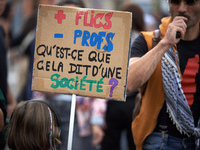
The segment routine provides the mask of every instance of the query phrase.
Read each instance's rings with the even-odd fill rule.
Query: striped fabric
[[[176,126],[177,128],[180,132],[189,136],[193,136],[196,138],[200,138],[200,126],[196,127],[195,128],[194,121],[194,120],[189,106],[186,98],[183,92],[181,84],[181,76],[176,65],[174,53],[174,49],[172,46],[165,54],[162,58],[162,73],[164,90],[166,98],[167,110],[171,119]],[[179,62],[178,58],[178,54],[176,54],[177,61]]]

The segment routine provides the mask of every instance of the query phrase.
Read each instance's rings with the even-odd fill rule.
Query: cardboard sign
[[[39,5],[38,15],[36,37],[33,75],[32,90],[57,93],[70,94],[74,94],[83,96],[104,98],[109,99],[125,100],[126,94],[126,87],[128,67],[130,34],[131,30],[131,13],[127,12],[113,11],[79,8],[44,5]]]

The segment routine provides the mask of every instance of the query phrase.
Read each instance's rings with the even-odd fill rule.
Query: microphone
[[[176,33],[176,39],[180,38],[181,36],[181,34],[178,30]]]

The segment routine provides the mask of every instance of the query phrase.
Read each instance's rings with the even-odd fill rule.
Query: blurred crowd
[[[70,117],[71,103],[72,96],[68,95],[56,94],[49,93],[35,92],[31,91],[31,85],[33,61],[35,38],[35,30],[37,22],[37,9],[39,4],[60,5],[75,5],[75,7],[87,7],[85,1],[81,2],[79,0],[0,0],[0,4],[3,1],[7,4],[4,11],[0,18],[0,25],[4,32],[5,41],[7,48],[8,83],[13,96],[7,106],[12,108],[7,109],[8,113],[7,118],[7,124],[9,124],[10,117],[17,103],[28,100],[35,99],[46,100],[56,107],[61,119],[61,140],[62,144],[58,145],[58,149],[63,150],[67,150],[68,129]],[[120,149],[122,150],[135,149],[131,132],[132,113],[134,106],[134,100],[138,91],[136,90],[132,93],[128,93],[126,102],[122,102],[111,100],[107,100],[82,97],[77,97],[77,106],[74,126],[73,145],[72,144],[73,150],[107,150],[105,149],[114,150]],[[148,14],[137,4],[130,2],[125,2],[120,8],[121,11],[127,11],[132,12],[133,19],[131,40],[133,41],[140,32],[141,31],[157,29],[161,18],[165,15],[161,12],[157,13]],[[0,142],[0,149],[8,149],[5,140],[5,135],[6,127],[0,134],[1,141]]]

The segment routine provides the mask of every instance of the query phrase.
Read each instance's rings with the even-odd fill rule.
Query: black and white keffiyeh
[[[176,64],[175,57],[177,58],[177,61],[179,65],[178,53],[174,54],[174,49],[172,46],[164,55],[161,62],[162,66],[162,73],[163,83],[166,101],[167,109],[168,112],[170,117],[177,128],[180,132],[185,134],[189,136],[193,136],[198,139],[200,138],[200,126],[196,127],[195,128],[194,121],[189,105],[182,89],[181,82],[181,76],[178,70],[178,68]],[[200,119],[199,121],[199,126],[200,124]]]

